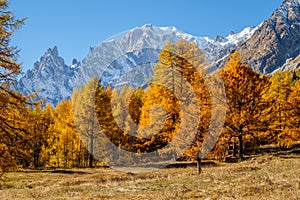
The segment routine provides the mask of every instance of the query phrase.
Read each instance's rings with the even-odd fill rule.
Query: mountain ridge
[[[66,65],[63,58],[59,56],[58,48],[56,46],[47,50],[43,56],[34,65],[32,69],[28,70],[22,78],[17,82],[16,89],[26,95],[35,91],[39,91],[40,98],[46,98],[46,102],[54,105],[65,98],[70,98],[75,87],[80,87],[88,82],[92,77],[96,76],[100,78],[104,85],[110,84],[113,86],[120,87],[130,83],[136,87],[145,85],[148,77],[153,75],[152,68],[156,63],[159,52],[168,40],[175,44],[180,39],[184,39],[190,42],[196,42],[205,55],[210,64],[211,71],[224,66],[229,54],[236,50],[240,53],[242,60],[249,64],[252,68],[260,73],[272,74],[275,70],[291,70],[299,67],[298,58],[300,51],[300,5],[299,0],[285,0],[279,8],[275,10],[271,16],[256,27],[247,27],[238,33],[230,33],[227,37],[217,36],[213,39],[206,37],[195,36],[183,32],[174,27],[157,27],[150,24],[146,24],[141,27],[136,27],[127,32],[115,36],[90,49],[86,57],[80,62],[74,59],[71,65]]]
[[[255,32],[252,37],[244,42],[239,44],[236,49],[240,54],[243,61],[247,62],[253,69],[261,73],[271,74],[271,73],[284,65],[287,59],[292,59],[296,57],[300,54],[300,4],[299,0],[286,0],[281,4],[280,8],[276,9],[270,17],[264,21],[261,25]]]

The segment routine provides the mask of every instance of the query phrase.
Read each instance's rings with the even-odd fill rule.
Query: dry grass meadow
[[[106,199],[193,199],[204,199],[208,200],[219,199],[256,199],[263,200],[276,199],[280,200],[287,199],[300,199],[300,155],[285,157],[266,155],[260,155],[239,163],[219,163],[214,167],[204,167],[201,175],[197,174],[196,168],[163,169],[150,172],[134,174],[111,169],[72,169],[72,174],[49,171],[23,171],[7,173],[0,179],[0,199]]]

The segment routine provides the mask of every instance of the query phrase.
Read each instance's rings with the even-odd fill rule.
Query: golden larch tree
[[[265,121],[263,115],[263,110],[266,108],[267,104],[263,99],[263,95],[269,85],[268,77],[260,75],[253,70],[247,65],[243,64],[237,52],[236,52],[231,55],[230,60],[225,67],[221,72],[224,83],[226,95],[227,111],[225,126],[226,132],[230,135],[229,140],[232,137],[237,137],[239,144],[239,159],[242,160],[244,152],[243,153],[244,146],[243,142],[247,136],[253,137],[257,131],[263,129],[265,125]]]

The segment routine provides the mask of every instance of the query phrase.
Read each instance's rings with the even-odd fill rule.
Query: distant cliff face
[[[285,0],[279,9],[276,10],[269,19],[265,20],[254,33],[251,38],[242,43],[238,44],[236,49],[240,54],[244,62],[248,63],[252,68],[262,73],[271,73],[285,64],[288,59],[293,59],[297,57],[300,53],[300,5],[299,0]],[[292,66],[285,66],[285,69],[290,69],[298,65],[294,65]]]

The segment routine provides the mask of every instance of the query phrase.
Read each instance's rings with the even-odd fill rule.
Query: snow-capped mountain
[[[274,12],[271,17],[256,27],[248,27],[238,33],[230,33],[227,37],[217,36],[213,39],[206,37],[194,36],[183,32],[173,27],[157,27],[147,24],[141,27],[137,27],[127,32],[118,35],[98,45],[90,50],[86,57],[80,63],[75,59],[69,67],[64,62],[64,61],[58,54],[57,46],[52,49],[48,49],[38,62],[35,63],[32,69],[27,71],[17,84],[16,89],[25,94],[33,93],[36,90],[41,100],[47,98],[46,103],[56,104],[63,99],[70,97],[75,87],[80,87],[88,82],[92,77],[97,76],[102,82],[105,85],[109,84],[117,88],[129,84],[135,87],[147,85],[147,79],[153,75],[152,69],[158,59],[158,54],[168,40],[175,44],[180,39],[184,39],[190,42],[196,42],[201,49],[205,54],[207,59],[210,63],[211,70],[223,66],[231,52],[238,50],[244,62],[248,63],[254,69],[262,73],[271,73],[277,69],[292,69],[299,66],[300,42],[300,5],[299,0],[285,0],[279,9]]]
[[[55,46],[53,49],[49,48],[41,58],[34,65],[32,69],[27,71],[23,77],[17,82],[15,89],[21,92],[26,95],[30,94],[36,91],[39,100],[44,100],[48,103],[56,104],[62,100],[70,97],[72,93],[75,86],[74,78],[77,71],[80,65],[78,61],[74,59],[71,66],[66,65],[63,58],[59,56],[58,52],[58,48]]]
[[[233,33],[226,37],[217,36],[214,40],[207,37],[199,37],[188,34],[178,30],[174,27],[157,27],[147,24],[141,27],[136,27],[124,34],[120,35],[108,40],[91,49],[81,63],[74,59],[71,65],[67,66],[62,58],[58,55],[58,51],[57,47],[48,49],[38,62],[35,63],[33,68],[27,71],[23,77],[17,82],[16,89],[26,95],[37,91],[39,99],[46,99],[46,103],[56,104],[63,99],[70,97],[75,87],[80,87],[88,82],[92,77],[97,76],[105,85],[109,84],[113,86],[120,87],[124,85],[132,85],[135,87],[147,85],[147,79],[153,75],[152,69],[158,59],[158,54],[168,40],[175,43],[180,39],[184,39],[191,42],[196,42],[202,50],[207,55],[207,59],[213,63],[231,52],[238,43],[247,39],[252,35],[255,28],[246,28],[240,33],[235,34]]]
[[[158,54],[168,40],[175,44],[179,39],[184,39],[190,42],[196,42],[201,49],[205,54],[212,65],[215,65],[217,61],[230,53],[235,48],[237,44],[251,37],[251,36],[257,28],[246,28],[241,32],[236,34],[232,33],[226,37],[217,36],[214,40],[207,37],[199,37],[187,34],[173,27],[157,27],[147,24],[141,27],[136,27],[120,37],[119,36],[112,38],[96,47],[92,48],[84,60],[75,81],[80,86],[86,84],[94,75],[100,78],[104,85],[110,84],[114,86],[116,85],[120,86],[129,83],[134,86],[140,86],[146,83],[147,78],[152,74],[152,68],[158,60]],[[127,81],[124,77],[131,77],[133,78]],[[151,68],[145,63],[152,63]]]

